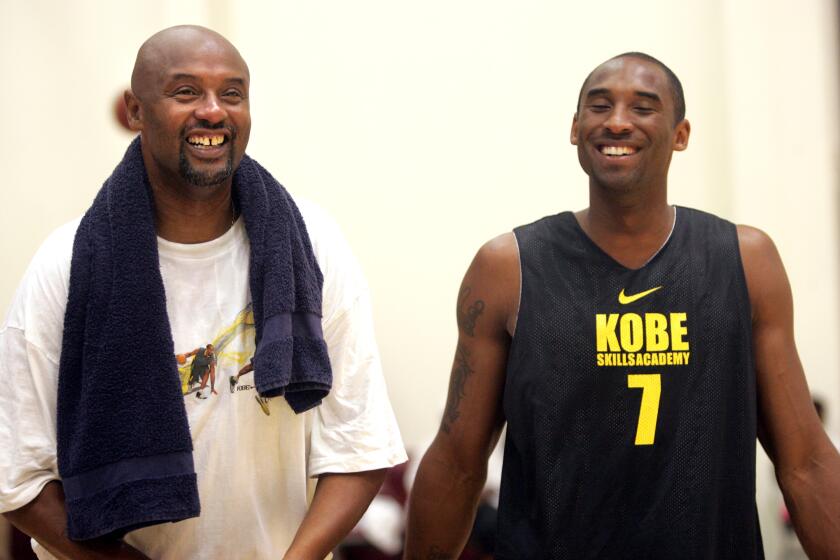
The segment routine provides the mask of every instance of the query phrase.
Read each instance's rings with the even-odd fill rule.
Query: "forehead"
[[[157,65],[158,69],[157,76],[160,81],[165,82],[177,76],[193,76],[199,79],[217,79],[221,80],[238,79],[247,84],[249,80],[249,74],[247,66],[237,51],[228,44],[211,37],[193,36],[179,38],[160,46],[158,50]]]
[[[588,79],[584,87],[584,96],[594,89],[604,89],[616,93],[633,93],[641,91],[657,94],[664,102],[673,103],[669,81],[664,71],[656,63],[633,57],[623,57],[617,59],[609,60],[594,70]]]

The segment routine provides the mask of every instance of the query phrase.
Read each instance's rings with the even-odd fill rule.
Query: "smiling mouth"
[[[212,148],[226,144],[228,142],[228,138],[224,135],[189,135],[186,140],[190,145],[200,149]]]
[[[602,145],[598,147],[598,151],[602,154],[609,157],[614,157],[627,156],[635,154],[638,150],[634,147],[628,146],[618,146]]]

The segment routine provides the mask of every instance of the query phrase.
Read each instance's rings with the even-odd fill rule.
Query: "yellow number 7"
[[[628,376],[628,388],[639,388],[643,389],[638,423],[635,441],[635,445],[652,445],[654,441],[658,412],[661,390],[661,381],[660,374],[632,374]]]

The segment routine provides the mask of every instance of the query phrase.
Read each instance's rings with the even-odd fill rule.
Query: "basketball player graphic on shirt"
[[[218,394],[215,390],[215,376],[217,359],[214,346],[211,342],[206,345],[195,349],[187,353],[178,355],[177,358],[179,363],[185,362],[190,356],[194,356],[190,369],[190,376],[189,383],[192,388],[200,382],[200,385],[195,393],[196,397],[200,399],[206,399],[207,395],[202,393],[206,386],[209,377],[210,382],[210,392],[213,396]]]
[[[183,395],[195,393],[197,399],[204,400],[213,395],[218,395],[215,389],[216,368],[233,365],[237,368],[246,361],[245,357],[253,354],[254,344],[253,334],[254,324],[252,307],[251,303],[239,312],[231,324],[222,329],[209,343],[182,354],[176,354]],[[231,376],[231,393],[235,392],[237,382],[240,376],[253,371],[253,363],[249,360],[235,376]],[[255,395],[255,399],[264,414],[269,415],[268,400]],[[239,390],[254,389],[252,385],[246,386],[242,385]],[[211,391],[205,391],[209,379]]]

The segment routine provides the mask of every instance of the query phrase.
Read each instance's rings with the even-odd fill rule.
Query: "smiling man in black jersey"
[[[813,558],[840,558],[840,457],[826,436],[815,413],[794,342],[791,291],[778,252],[767,234],[696,210],[668,205],[667,176],[672,154],[687,148],[690,132],[680,80],[661,62],[643,53],[625,53],[598,66],[584,81],[570,134],[582,167],[589,177],[589,208],[544,218],[493,239],[480,249],[464,277],[457,309],[459,336],[447,403],[438,436],[422,460],[411,499],[406,558],[456,559],[466,540],[484,479],[488,456],[507,424],[496,559],[629,558],[763,558],[755,500],[755,441],[757,436],[771,457],[802,543]]]

